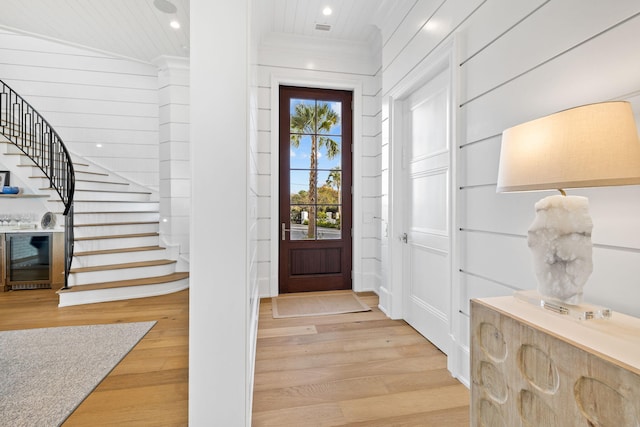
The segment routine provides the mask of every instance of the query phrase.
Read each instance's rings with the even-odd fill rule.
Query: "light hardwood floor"
[[[272,319],[270,298],[261,301],[254,398],[253,426],[332,426],[343,425],[376,427],[405,426],[469,426],[468,390],[448,374],[445,356],[404,322],[390,320],[376,308],[366,313],[286,319]],[[62,426],[186,426],[188,418],[188,291],[157,297],[62,308],[57,308],[57,295],[51,290],[0,292],[0,330],[156,320],[157,324],[72,414]],[[361,297],[370,307],[377,307],[378,301],[376,294],[365,294]]]
[[[25,291],[0,292],[0,330],[5,330],[157,320],[157,324],[151,330],[99,385],[66,421],[62,426],[187,426],[188,413],[188,290],[159,297],[58,308],[57,303],[58,299],[54,290],[23,290]]]
[[[469,426],[469,393],[466,387],[451,377],[446,368],[446,356],[403,321],[390,320],[377,309],[378,299],[374,293],[359,294],[362,300],[373,308],[372,312],[300,318],[272,319],[271,299],[261,300],[255,375],[253,410],[253,426],[360,426],[375,427],[444,426]]]

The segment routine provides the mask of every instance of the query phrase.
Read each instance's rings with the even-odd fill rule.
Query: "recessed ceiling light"
[[[181,27],[180,23],[176,20],[172,20],[170,23],[170,26],[174,29],[179,29]]]
[[[97,148],[101,148],[102,146],[103,145],[99,143],[97,144],[96,145]]]
[[[332,14],[332,9],[329,7],[325,7],[322,12],[324,16],[328,16]]]
[[[169,1],[167,0],[154,0],[154,6],[159,10],[165,13],[172,14],[176,14],[177,10],[176,6]]]

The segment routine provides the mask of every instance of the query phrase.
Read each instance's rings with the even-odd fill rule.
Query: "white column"
[[[248,344],[250,300],[247,269],[248,107],[248,26],[249,0],[191,0],[191,138],[192,204],[190,273],[189,425],[194,426],[250,426],[250,408],[247,404],[251,397],[250,352]]]
[[[177,247],[181,259],[188,261],[190,248],[189,235],[191,192],[190,148],[189,127],[189,58],[162,56],[153,61],[158,65],[159,117],[160,140],[159,155],[160,186],[159,190],[160,202],[160,234],[164,245]],[[178,269],[185,269],[185,263],[179,263]]]

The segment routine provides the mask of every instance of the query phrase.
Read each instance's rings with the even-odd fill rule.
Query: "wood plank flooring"
[[[6,292],[0,292],[0,330],[6,330],[64,326],[129,322],[156,320],[157,324],[151,330],[84,401],[62,426],[78,426],[188,426],[188,291],[150,298],[57,308],[58,297],[52,289]]]
[[[378,297],[372,293],[363,293],[358,296],[373,309],[371,312],[300,318],[272,319],[271,299],[261,300],[255,375],[253,410],[253,426],[357,426],[378,427],[443,426],[452,427],[469,425],[469,393],[467,388],[452,377],[446,369],[446,356],[403,321],[390,320],[377,309]]]
[[[468,390],[448,374],[445,356],[404,322],[390,320],[376,308],[371,312],[329,316],[281,319],[272,319],[270,298],[261,301],[252,426],[365,426],[369,427],[410,426],[469,426]],[[157,324],[71,415],[63,426],[186,426],[188,422],[188,291],[157,297],[61,308],[57,308],[57,296],[53,290],[27,290],[0,293],[0,330],[156,320]],[[371,307],[377,307],[378,301],[376,294],[367,293],[359,296]]]

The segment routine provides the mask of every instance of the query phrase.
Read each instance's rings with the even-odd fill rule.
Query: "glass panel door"
[[[351,92],[304,88],[280,87],[280,216],[282,231],[280,281],[281,285],[285,274],[292,282],[311,283],[313,275],[320,281],[334,281],[333,289],[339,281],[344,288],[350,288],[351,242],[351,145],[352,138]],[[297,290],[318,290],[313,286],[300,288],[293,286]],[[287,285],[280,289],[293,289]],[[328,276],[341,277],[334,280]],[[334,265],[337,259],[341,265]],[[328,285],[321,283],[320,288]]]

